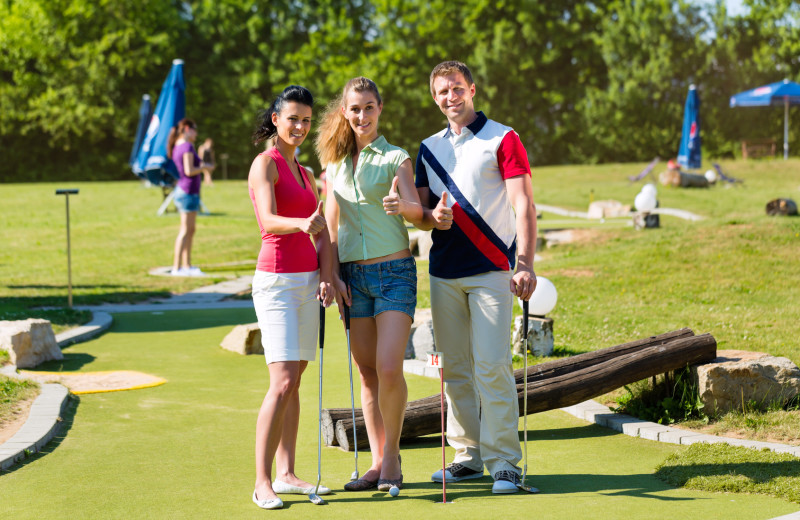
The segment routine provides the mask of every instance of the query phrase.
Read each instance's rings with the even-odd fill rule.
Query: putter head
[[[351,475],[351,481],[355,481],[359,479],[359,473],[358,471],[354,471]]]
[[[315,493],[312,493],[308,495],[309,500],[314,504],[317,505],[323,505],[326,503],[325,502],[320,496]]]
[[[521,483],[517,484],[518,489],[533,494],[537,494],[541,491],[537,488],[523,484],[524,483]]]

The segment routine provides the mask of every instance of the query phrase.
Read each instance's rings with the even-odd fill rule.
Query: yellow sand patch
[[[121,370],[117,371],[88,372],[78,373],[26,371],[19,371],[24,375],[41,383],[56,382],[64,385],[74,394],[83,394],[109,392],[140,389],[158,386],[167,382],[163,378],[136,371]]]

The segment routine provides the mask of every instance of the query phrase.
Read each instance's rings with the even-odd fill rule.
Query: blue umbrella
[[[789,148],[788,141],[789,136],[788,127],[788,110],[790,105],[796,105],[800,104],[800,85],[785,79],[781,82],[778,82],[760,87],[744,92],[735,95],[730,98],[730,106],[735,107],[740,106],[744,107],[753,106],[784,106],[784,159],[788,159],[788,152]]]
[[[129,165],[133,166],[135,163],[145,137],[148,125],[153,113],[149,95],[143,95],[139,111],[139,119],[131,154],[129,161]]]
[[[167,154],[167,141],[170,129],[185,117],[185,87],[183,75],[183,60],[175,59],[169,74],[162,87],[156,108],[147,130],[144,141],[133,166],[133,171],[138,175],[144,175],[153,185],[167,186],[172,185],[179,177],[176,167]]]
[[[701,166],[701,142],[700,131],[699,108],[700,103],[695,85],[690,85],[685,105],[682,134],[677,161],[683,167],[689,169],[699,169]]]

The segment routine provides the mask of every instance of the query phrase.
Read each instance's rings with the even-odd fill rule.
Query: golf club
[[[522,303],[523,311],[523,326],[524,348],[523,352],[524,362],[524,403],[523,407],[524,441],[524,461],[523,472],[520,483],[516,486],[521,490],[531,493],[539,493],[538,489],[534,487],[525,485],[525,481],[527,474],[528,467],[527,444],[527,389],[528,387],[527,360],[529,345],[528,336],[529,302],[524,299]]]
[[[355,469],[351,476],[351,481],[358,480],[359,476],[358,465],[358,457],[357,438],[354,399],[352,362],[350,335],[350,310],[348,304],[343,305],[347,341],[348,353],[348,360],[350,384],[351,410],[353,425],[353,435],[354,457]]]
[[[320,302],[319,333],[319,386],[318,399],[319,403],[318,410],[318,476],[315,491],[308,495],[309,500],[316,505],[322,505],[326,503],[318,494],[321,478],[321,452],[322,414],[322,387],[323,365],[323,353],[325,325],[325,307]]]

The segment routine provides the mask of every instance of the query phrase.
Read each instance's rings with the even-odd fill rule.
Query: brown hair
[[[467,65],[459,61],[445,61],[436,66],[431,73],[430,78],[430,85],[431,93],[435,95],[433,84],[436,77],[445,76],[455,73],[461,73],[467,82],[468,86],[472,85],[474,83],[472,75]]]
[[[181,134],[188,128],[192,129],[196,129],[196,125],[194,121],[185,117],[184,119],[180,120],[176,126],[171,128],[168,137],[167,145],[167,149],[168,157],[171,158],[173,149],[176,141]]]
[[[319,131],[315,142],[317,151],[322,167],[326,168],[328,164],[337,163],[349,155],[354,155],[357,149],[354,132],[342,112],[347,95],[352,91],[359,92],[372,92],[375,96],[378,103],[383,104],[377,85],[370,79],[363,77],[358,77],[352,79],[346,84],[340,97],[336,98],[329,103],[323,116]]]

